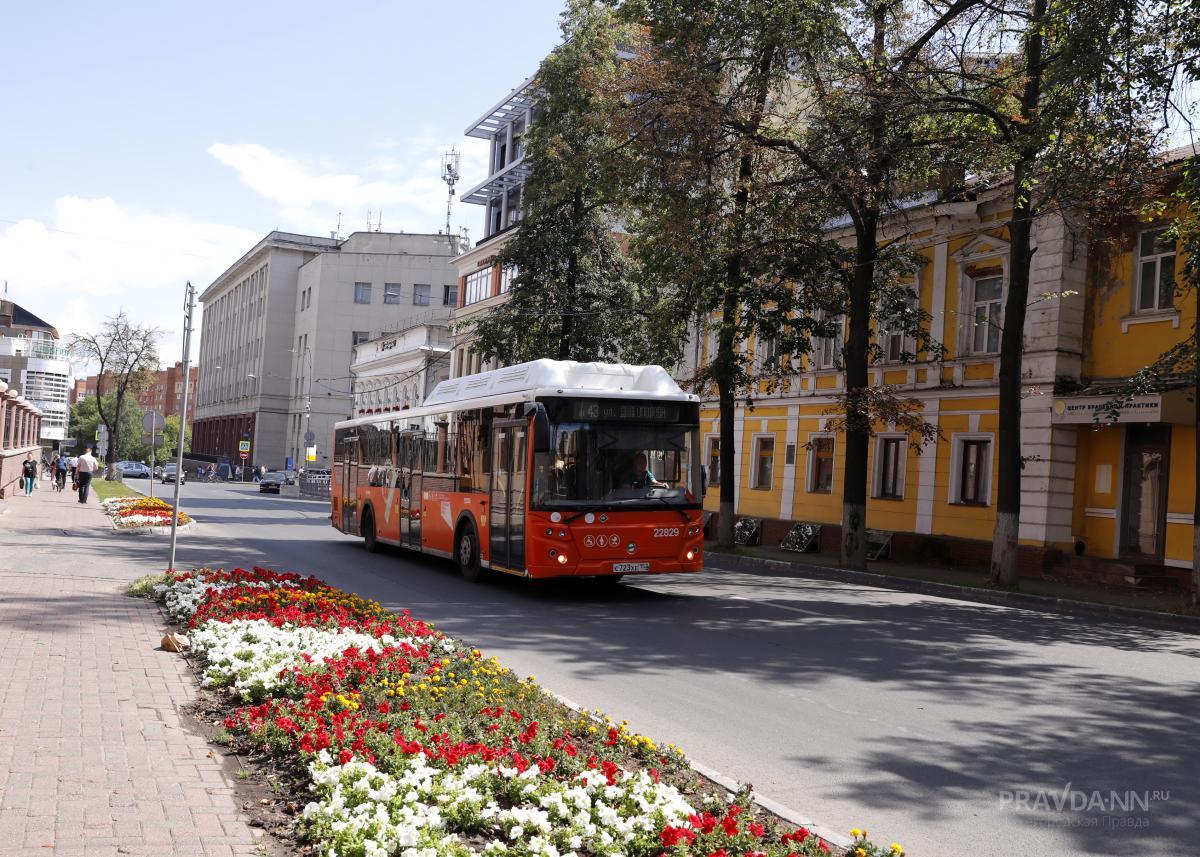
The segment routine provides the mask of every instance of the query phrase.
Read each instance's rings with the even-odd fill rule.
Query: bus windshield
[[[535,506],[545,508],[602,508],[610,506],[661,506],[664,501],[673,506],[697,507],[701,494],[700,475],[694,466],[692,454],[698,442],[696,425],[574,422],[552,426],[550,451],[536,453],[533,480],[533,499]]]

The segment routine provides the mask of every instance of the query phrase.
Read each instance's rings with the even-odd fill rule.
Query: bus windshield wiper
[[[589,513],[597,511],[605,507],[598,505],[594,505],[585,507],[564,519],[563,523],[568,524]]]
[[[674,511],[679,514],[685,523],[690,523],[691,520],[686,513],[676,505],[670,502],[666,497],[659,496],[651,498],[661,501]]]

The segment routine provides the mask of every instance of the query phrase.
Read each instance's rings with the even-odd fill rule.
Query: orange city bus
[[[489,569],[532,578],[571,576],[617,580],[624,575],[701,571],[703,477],[700,462],[698,397],[682,391],[662,367],[541,360],[440,382],[420,407],[339,422],[336,426],[330,521],[340,531],[361,536],[370,551],[383,542],[454,560],[467,580],[479,580]]]

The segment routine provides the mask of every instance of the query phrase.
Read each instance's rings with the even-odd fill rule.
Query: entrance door
[[[527,439],[528,426],[525,421],[507,421],[493,426],[491,501],[489,524],[490,559],[492,563],[512,570],[523,570],[525,550],[524,540]]]
[[[424,434],[420,432],[405,433],[400,436],[399,453],[400,466],[399,481],[399,492],[402,544],[419,549],[421,541],[421,489],[424,446]]]
[[[348,434],[343,439],[343,458],[341,478],[341,493],[342,531],[351,534],[357,534],[357,527],[358,439],[357,434]]]
[[[1130,425],[1126,427],[1123,501],[1121,529],[1121,554],[1135,558],[1161,559],[1163,555],[1169,470],[1170,426],[1161,424],[1146,425]]]

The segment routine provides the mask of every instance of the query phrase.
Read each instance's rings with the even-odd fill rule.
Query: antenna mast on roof
[[[451,216],[455,187],[461,176],[461,157],[457,148],[453,148],[443,155],[441,177],[448,187],[448,192],[446,216],[446,234],[453,247],[454,239],[451,230]]]

